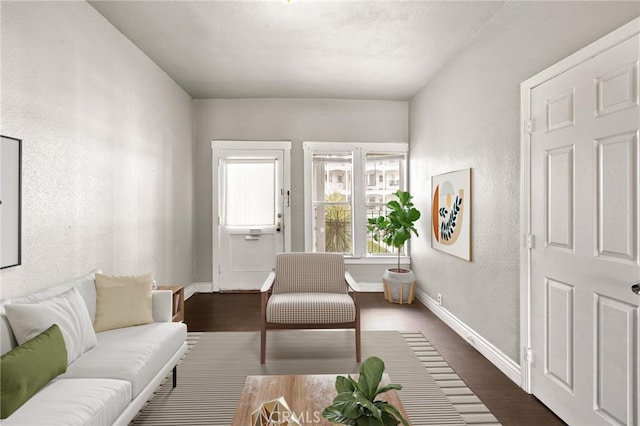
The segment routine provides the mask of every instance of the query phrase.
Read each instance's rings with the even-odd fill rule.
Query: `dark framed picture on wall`
[[[22,158],[22,140],[6,136],[0,136],[0,261],[0,269],[21,265],[21,209],[22,193],[21,188]]]
[[[432,233],[431,244],[433,248],[471,262],[471,169],[456,171],[432,176]]]

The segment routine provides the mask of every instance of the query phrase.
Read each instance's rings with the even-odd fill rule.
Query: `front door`
[[[636,35],[531,89],[531,229],[535,243],[531,251],[531,340],[532,344],[531,387],[533,394],[571,425],[638,425],[640,385],[639,297],[631,291],[631,285],[640,279],[639,235],[639,162],[638,131],[640,124],[638,73],[640,36]]]
[[[289,232],[286,219],[290,204],[290,195],[286,172],[290,149],[289,142],[267,142],[213,141],[214,170],[214,202],[215,207],[214,228],[214,286],[221,291],[246,290],[259,290],[266,277],[275,265],[275,254],[288,250],[288,240],[285,236]]]

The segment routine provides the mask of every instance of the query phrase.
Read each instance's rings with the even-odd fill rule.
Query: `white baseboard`
[[[358,282],[361,292],[383,292],[383,284],[380,282]]]
[[[185,288],[185,299],[187,299],[195,293],[212,293],[212,282],[199,282],[197,283],[193,283],[189,285]],[[383,292],[383,284],[375,282],[358,282],[362,292]]]
[[[499,349],[443,307],[438,305],[436,301],[421,290],[416,287],[416,297],[438,317],[476,349],[507,376],[519,386],[521,386],[521,367]]]
[[[189,299],[192,295],[196,293],[196,285],[195,283],[191,283],[185,287],[185,292],[184,290],[185,296],[185,300]]]
[[[194,287],[193,293],[212,293],[213,291],[213,286],[211,282],[197,282],[190,285]]]

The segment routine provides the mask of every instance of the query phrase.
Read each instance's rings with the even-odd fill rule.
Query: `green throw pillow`
[[[28,400],[32,396],[57,376],[65,372],[67,368],[67,352],[63,336],[58,326],[54,324],[45,331],[32,339],[13,349],[0,357],[0,418],[4,419],[8,417]]]

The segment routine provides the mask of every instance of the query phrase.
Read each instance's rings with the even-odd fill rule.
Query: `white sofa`
[[[172,322],[172,295],[170,291],[154,291],[152,295],[152,306],[154,323],[111,330],[97,333],[97,345],[68,365],[67,372],[59,376],[39,391],[15,412],[2,421],[2,425],[48,425],[127,425],[144,405],[166,376],[173,370],[175,387],[176,373],[175,366],[187,349],[186,339],[187,329],[185,324]],[[17,345],[5,313],[4,305],[12,303],[33,303],[51,298],[75,287],[83,298],[92,321],[96,318],[96,292],[94,282],[94,272],[79,278],[28,296],[0,301],[0,353],[4,354]]]

